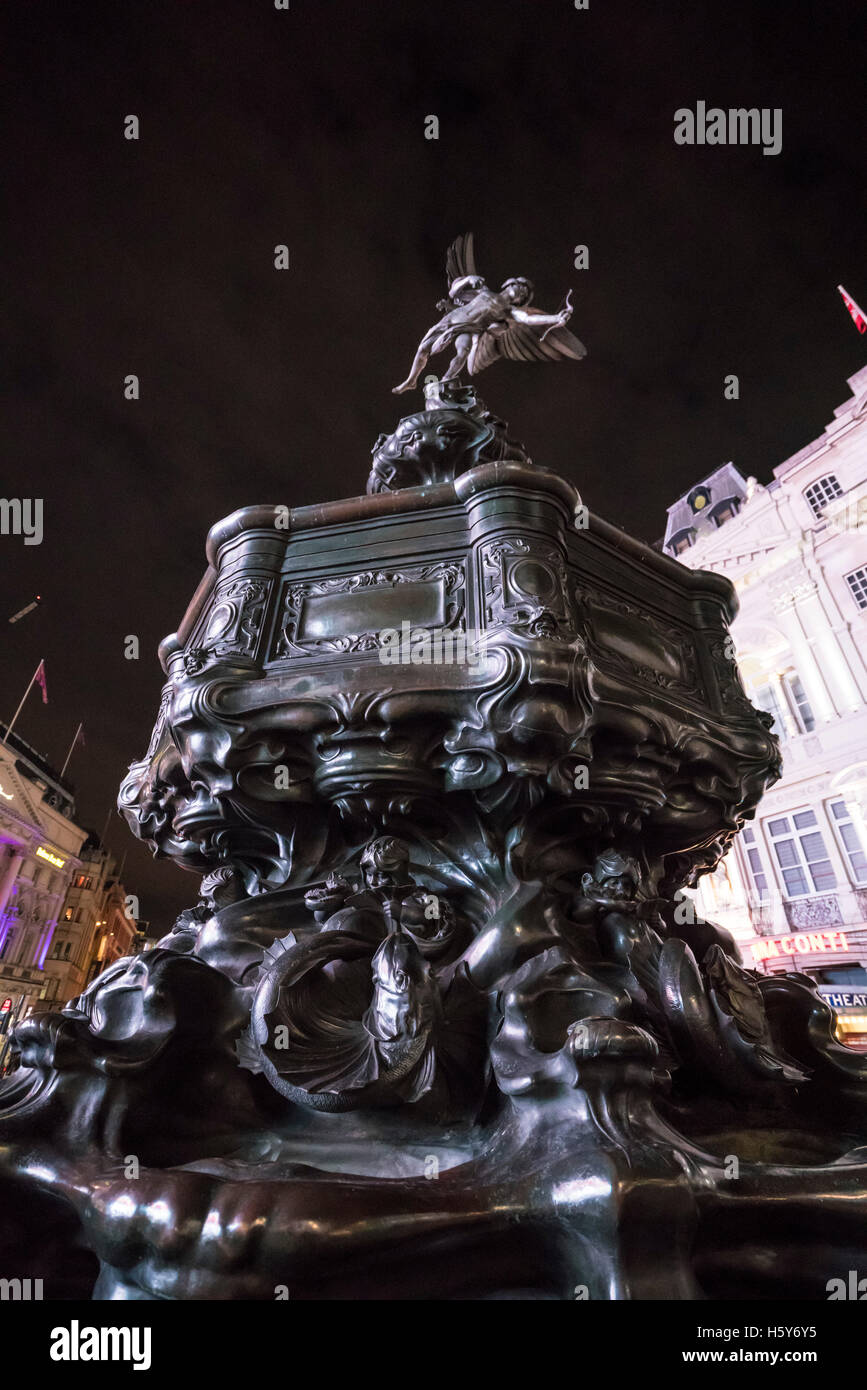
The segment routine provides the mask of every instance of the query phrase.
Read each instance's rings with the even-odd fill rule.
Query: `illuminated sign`
[[[9,996],[0,1003],[0,1013],[4,1013],[10,1011],[12,1006],[12,999]]]
[[[867,1008],[867,993],[863,992],[841,991],[833,991],[820,988],[820,992],[831,1007],[835,1009],[849,1009],[853,1008],[862,1009]]]
[[[805,955],[849,950],[849,944],[843,931],[802,933],[781,938],[762,938],[752,943],[752,949],[754,962],[782,956]]]
[[[62,858],[44,847],[41,846],[36,849],[36,856],[45,860],[58,868],[64,867],[66,861]]]

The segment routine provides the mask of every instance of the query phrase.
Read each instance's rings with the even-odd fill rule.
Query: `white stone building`
[[[730,463],[704,477],[670,508],[663,548],[687,566],[723,572],[736,586],[741,607],[732,629],[742,681],[755,704],[772,714],[782,743],[784,777],[765,796],[754,820],[716,873],[703,878],[698,895],[701,913],[734,931],[748,963],[763,971],[794,969],[810,973],[838,1011],[839,1035],[852,1045],[867,1047],[867,370],[865,366],[848,381],[852,396],[839,407],[823,434],[774,469],[767,486],[744,476]]]
[[[44,963],[45,989],[42,997],[47,1005],[55,1008],[79,995],[94,978],[118,958],[135,953],[141,949],[137,921],[128,912],[129,904],[113,857],[96,834],[90,832],[80,851],[79,867],[72,877],[50,949]]]
[[[23,1018],[46,993],[45,961],[50,950],[70,883],[80,867],[79,853],[88,833],[74,822],[75,808],[72,793],[46,761],[13,731],[5,745],[0,745],[0,1006],[10,999],[14,1011],[25,997],[19,1016]],[[7,732],[0,724],[0,738]]]

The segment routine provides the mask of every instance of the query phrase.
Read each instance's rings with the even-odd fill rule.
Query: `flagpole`
[[[80,733],[83,726],[83,722],[80,722],[71,744],[64,763],[60,773],[60,780],[62,781],[66,770]]]
[[[7,726],[5,735],[0,746],[6,746],[8,738],[14,726],[35,681],[42,662],[35,671],[9,725]]]

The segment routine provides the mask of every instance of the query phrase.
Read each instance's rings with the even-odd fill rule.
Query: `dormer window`
[[[711,515],[717,527],[721,526],[727,521],[733,518],[738,512],[740,508],[740,498],[733,496],[722,500],[712,508]]]
[[[805,489],[804,495],[815,517],[820,520],[828,503],[843,495],[843,491],[835,475],[827,475],[813,483]]]
[[[674,534],[669,543],[669,549],[673,556],[680,555],[690,548],[695,542],[695,531],[691,528],[685,528]]]

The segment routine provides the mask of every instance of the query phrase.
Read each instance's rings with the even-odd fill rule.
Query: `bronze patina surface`
[[[573,486],[531,461],[467,386],[429,381],[424,407],[377,441],[367,495],[310,507],[249,506],[211,529],[206,574],[177,632],[160,647],[166,682],[150,745],[123,782],[119,805],[136,836],[203,878],[198,900],[146,955],[115,963],[67,1008],[23,1023],[14,1039],[20,1063],[0,1088],[0,1247],[23,1278],[50,1251],[65,1295],[110,1299],[524,1298],[824,1298],[827,1281],[867,1255],[867,1062],[835,1042],[832,1012],[803,975],[760,976],[745,968],[729,935],[697,917],[685,890],[717,863],[781,766],[769,719],[746,700],[727,635],[737,600],[725,578],[683,568],[587,512]]]

